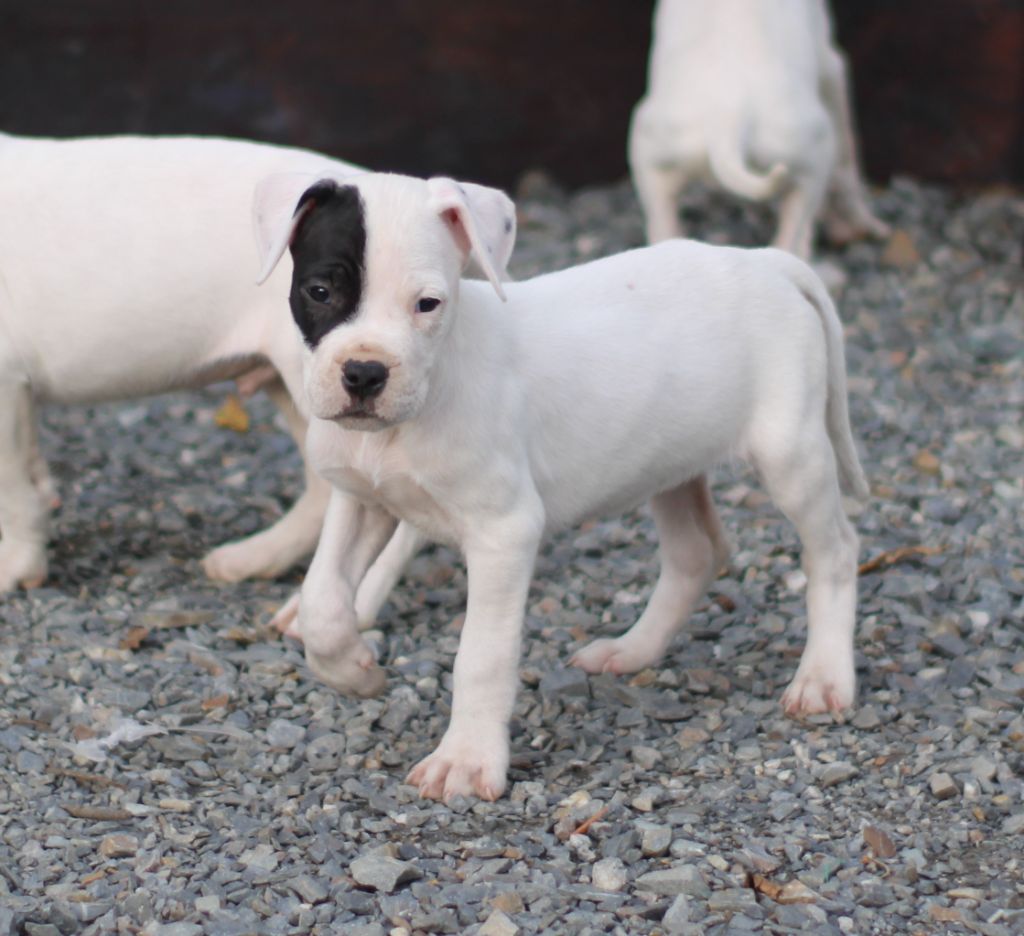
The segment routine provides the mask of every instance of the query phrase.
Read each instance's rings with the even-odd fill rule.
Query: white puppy
[[[798,528],[808,580],[808,644],[783,703],[790,713],[845,709],[854,702],[854,634],[857,538],[841,507],[839,477],[860,497],[867,491],[849,428],[841,326],[825,289],[806,264],[777,249],[743,250],[675,240],[516,284],[499,282],[514,239],[514,206],[501,192],[446,180],[368,174],[348,180],[318,180],[278,222],[265,273],[290,245],[295,268],[289,304],[309,347],[304,370],[311,415],[307,457],[334,487],[320,542],[302,590],[298,626],[312,671],[340,690],[369,695],[381,690],[385,677],[358,631],[355,591],[401,519],[464,551],[469,575],[468,606],[455,665],[451,723],[438,748],[409,774],[423,795],[498,797],[505,785],[524,607],[538,545],[545,534],[600,513],[620,511],[650,498],[661,543],[662,572],[647,608],[627,634],[585,646],[573,660],[589,672],[632,672],[657,662],[724,561],[727,548],[702,474],[721,460],[742,456],[756,467],[773,498]],[[471,256],[489,276],[490,284],[459,279]]]
[[[258,257],[250,218],[257,181],[273,172],[357,172],[356,168],[303,151],[237,141],[207,139],[115,137],[61,141],[0,136],[0,536],[0,591],[41,582],[47,573],[46,544],[52,487],[36,442],[34,408],[38,402],[82,403],[141,396],[237,377],[253,386],[266,381],[301,445],[306,425],[291,400],[301,400],[301,337],[280,310],[291,275],[286,266],[262,289],[255,284]],[[307,490],[291,510],[270,529],[209,554],[204,567],[212,577],[230,580],[280,573],[313,549],[328,496],[327,484],[307,470]],[[299,193],[278,185],[291,204]]]
[[[628,149],[633,180],[646,217],[648,240],[652,242],[679,235],[678,197],[689,180],[699,178],[714,182],[742,197],[761,201],[781,194],[780,220],[774,244],[807,260],[811,253],[815,223],[829,199],[826,221],[830,238],[840,242],[864,235],[884,236],[889,229],[868,208],[858,167],[845,60],[833,43],[825,0],[660,0],[656,8],[647,93],[634,110]]]

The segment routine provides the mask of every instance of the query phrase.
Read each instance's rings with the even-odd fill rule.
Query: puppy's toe
[[[846,673],[838,668],[802,666],[783,694],[782,701],[783,708],[787,715],[794,717],[830,712],[839,715],[853,706],[855,691],[855,680],[852,672]]]
[[[45,552],[40,548],[12,542],[0,542],[0,594],[21,587],[28,589],[41,586],[46,579],[48,568]]]
[[[298,618],[300,599],[300,593],[295,592],[288,600],[274,615],[271,620],[271,625],[284,635],[302,641],[298,626],[299,618]]]
[[[491,801],[498,799],[505,790],[508,759],[508,744],[503,732],[481,732],[479,738],[447,734],[435,751],[412,769],[405,781],[417,787],[422,797],[449,801],[457,795]]]
[[[387,679],[385,671],[377,664],[373,651],[361,640],[336,649],[330,653],[315,653],[306,645],[306,661],[315,675],[340,692],[362,698],[378,696],[386,686]]]
[[[569,664],[592,674],[598,674],[606,672],[618,675],[636,672],[656,662],[646,653],[633,647],[622,638],[611,639],[603,638],[594,641],[575,653],[570,659]]]

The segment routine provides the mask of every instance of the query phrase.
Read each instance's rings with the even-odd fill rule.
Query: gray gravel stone
[[[422,872],[413,864],[380,854],[370,854],[359,857],[349,865],[349,872],[358,884],[385,893],[390,893],[403,884],[422,878]]]
[[[304,726],[280,718],[272,720],[267,728],[267,744],[273,748],[293,748],[303,739],[306,730]]]
[[[937,798],[941,800],[948,799],[955,796],[959,793],[959,789],[951,776],[947,773],[941,771],[937,771],[930,776],[929,783],[932,794]]]
[[[684,894],[695,897],[707,897],[710,891],[706,882],[698,869],[691,865],[678,865],[667,869],[648,872],[638,877],[635,882],[637,890],[665,896]]]
[[[592,882],[598,889],[614,892],[621,891],[628,881],[628,874],[625,866],[619,857],[602,858],[595,862],[592,868],[591,875]]]
[[[857,775],[858,771],[854,765],[844,761],[837,761],[826,766],[822,771],[820,777],[821,786],[825,788],[844,782]]]

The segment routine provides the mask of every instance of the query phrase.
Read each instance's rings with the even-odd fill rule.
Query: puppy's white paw
[[[218,547],[209,553],[202,561],[203,570],[209,578],[233,584],[249,578],[271,577],[278,572],[276,564],[269,562],[265,551],[257,547],[248,540],[242,540]]]
[[[604,638],[594,641],[575,653],[569,660],[570,665],[578,667],[591,674],[610,673],[618,675],[637,672],[657,662],[661,655],[652,654],[649,649],[636,647],[624,637],[612,639]]]
[[[801,661],[796,675],[782,696],[782,705],[786,714],[795,717],[826,712],[841,713],[853,706],[856,680],[853,663]]]
[[[312,673],[339,692],[364,698],[380,695],[386,684],[386,674],[378,664],[371,649],[362,638],[331,649],[328,653],[317,652],[310,648],[307,640],[306,659]]]
[[[23,543],[0,541],[0,593],[10,591],[20,586],[26,589],[40,587],[46,578],[48,569],[47,557],[44,548]]]
[[[471,796],[490,801],[498,799],[505,790],[509,756],[507,730],[503,728],[479,728],[471,732],[457,732],[449,729],[436,750],[412,769],[406,779],[407,783],[416,786],[423,797],[448,801],[456,795]]]
[[[299,623],[298,619],[300,602],[300,593],[296,591],[288,600],[274,615],[271,620],[271,625],[284,635],[301,641],[301,635],[299,631]]]

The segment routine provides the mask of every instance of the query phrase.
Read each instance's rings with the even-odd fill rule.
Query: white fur
[[[781,196],[780,221],[774,244],[805,259],[810,257],[815,223],[830,198],[827,228],[835,241],[867,234],[883,237],[889,229],[869,211],[857,160],[845,59],[832,41],[826,0],[660,0],[655,12],[647,94],[635,108],[629,137],[629,157],[633,179],[646,217],[649,242],[680,236],[677,198],[689,180],[697,178],[715,182],[738,196],[758,200]]]
[[[357,172],[357,168],[300,150],[216,139],[111,137],[61,141],[0,135],[0,528],[0,591],[45,578],[50,482],[35,439],[36,403],[86,403],[159,393],[228,374],[239,377],[237,363],[260,355],[273,367],[248,366],[249,389],[267,381],[301,445],[306,422],[292,401],[301,401],[301,338],[286,312],[291,263],[284,263],[266,286],[256,286],[263,244],[258,252],[250,219],[256,182],[272,173]],[[326,484],[307,471],[307,490],[289,513],[268,530],[212,552],[204,563],[209,575],[227,580],[282,572],[314,547],[328,494]]]
[[[824,287],[806,265],[777,249],[739,250],[676,240],[504,287],[506,303],[485,283],[458,280],[467,252],[439,219],[431,182],[369,174],[356,180],[368,217],[367,291],[356,316],[330,333],[305,362],[311,409],[308,458],[335,488],[319,547],[303,587],[297,622],[312,670],[338,689],[369,695],[382,687],[383,674],[358,631],[360,614],[374,605],[408,544],[385,549],[386,569],[363,578],[401,519],[464,552],[469,576],[468,607],[455,664],[451,724],[438,748],[409,777],[429,797],[469,793],[492,799],[504,790],[524,607],[538,544],[544,535],[600,513],[623,511],[650,497],[661,541],[662,572],[647,609],[626,635],[589,644],[573,661],[588,671],[628,672],[656,663],[725,559],[726,546],[702,475],[717,463],[737,455],[754,463],[775,501],[799,528],[808,580],[809,642],[783,704],[794,713],[846,708],[854,699],[853,645],[857,539],[841,508],[838,476],[860,497],[867,491],[850,433],[840,324]],[[368,347],[394,368],[370,432],[347,420],[339,372],[344,360]],[[424,294],[444,297],[444,305],[428,316],[412,311]],[[491,243],[501,234],[492,221],[480,238]],[[356,597],[363,581],[371,581],[369,598]]]

